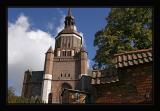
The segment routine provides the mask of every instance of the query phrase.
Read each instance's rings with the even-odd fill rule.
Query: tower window
[[[70,74],[68,74],[68,77],[70,77]]]
[[[62,74],[61,72],[61,76],[62,78]]]
[[[66,78],[66,74],[65,72],[65,76]]]
[[[66,51],[62,51],[62,56],[66,56]]]
[[[68,47],[70,47],[70,41],[68,44]]]
[[[71,51],[67,51],[67,56],[71,56]]]

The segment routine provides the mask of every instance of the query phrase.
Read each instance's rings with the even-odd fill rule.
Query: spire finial
[[[68,11],[68,16],[71,16],[71,8],[69,8]]]

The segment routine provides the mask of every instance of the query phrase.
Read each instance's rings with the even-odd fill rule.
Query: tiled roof
[[[145,49],[141,50],[131,51],[123,53],[117,54],[114,55],[114,59],[115,67],[118,68],[130,66],[137,65],[145,63],[152,62],[152,48],[148,49]]]
[[[115,69],[111,68],[113,69],[107,70],[93,70],[92,73],[92,79],[91,84],[95,85],[98,84],[102,84],[111,83],[119,81],[117,73],[117,68],[122,67],[124,67],[136,65],[146,63],[152,62],[152,49],[150,48],[151,49],[146,49],[133,51],[125,52],[126,53],[115,54],[114,57]]]
[[[91,84],[95,84],[93,85],[98,84],[102,84],[111,83],[119,81],[116,71],[117,70],[112,70],[112,72],[108,71],[105,71],[105,72],[101,70],[100,71],[98,70],[93,70],[92,75],[92,77]],[[104,73],[105,75],[106,76],[103,75]]]

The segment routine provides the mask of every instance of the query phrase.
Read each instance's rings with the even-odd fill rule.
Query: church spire
[[[71,16],[71,8],[69,8],[68,11],[68,16]]]
[[[66,17],[65,18],[65,29],[68,28],[66,29],[70,28],[68,29],[74,29],[74,27],[75,23],[74,18],[71,13],[71,8],[69,8],[68,11],[68,13]]]

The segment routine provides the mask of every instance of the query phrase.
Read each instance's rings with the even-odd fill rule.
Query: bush
[[[8,103],[30,103],[28,104],[33,103],[43,103],[41,99],[36,97],[26,98],[27,97],[16,96],[15,93],[15,89],[13,87],[9,87],[8,90]]]

